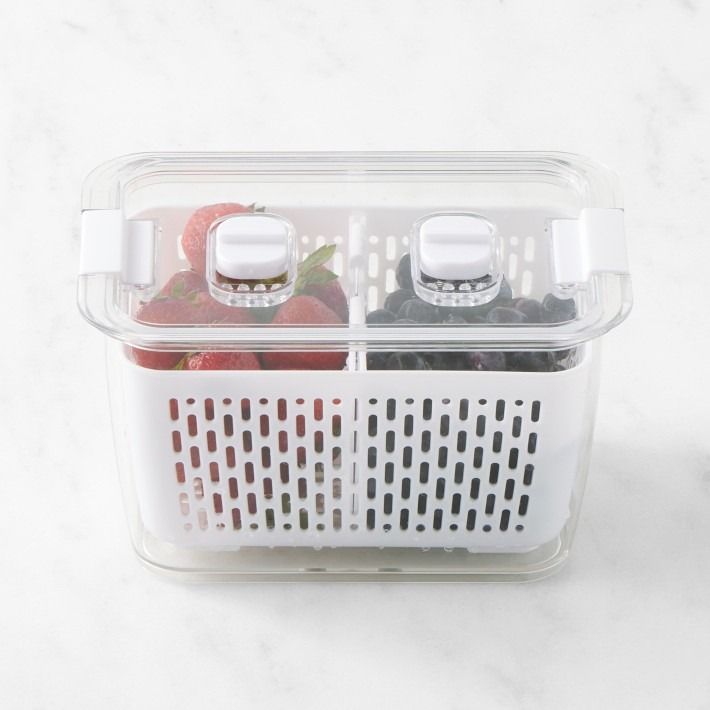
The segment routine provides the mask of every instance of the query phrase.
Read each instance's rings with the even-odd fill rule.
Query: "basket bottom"
[[[510,552],[472,552],[462,549],[430,548],[269,548],[245,547],[235,550],[199,550],[184,548],[159,541],[143,529],[134,539],[134,548],[141,562],[155,572],[195,582],[280,581],[530,581],[549,576],[559,570],[568,558],[573,531],[566,527],[559,536],[545,544],[532,549]]]

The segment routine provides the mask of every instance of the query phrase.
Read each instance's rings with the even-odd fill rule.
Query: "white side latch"
[[[113,273],[120,274],[121,283],[138,286],[151,286],[154,280],[155,252],[155,223],[151,220],[126,220],[120,209],[83,210],[81,219],[80,274],[104,274]]]
[[[583,208],[578,219],[554,219],[549,221],[549,230],[551,241],[552,265],[552,281],[557,284],[574,284],[587,283],[593,273],[608,273],[627,274],[629,269],[625,238],[623,210],[610,208]]]

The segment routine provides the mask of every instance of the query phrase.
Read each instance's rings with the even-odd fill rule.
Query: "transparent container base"
[[[542,579],[558,571],[568,559],[573,533],[571,526],[566,526],[559,536],[547,543],[529,551],[513,553],[472,553],[464,549],[358,548],[334,548],[315,550],[311,548],[244,548],[228,551],[214,551],[183,548],[157,540],[139,525],[133,532],[134,548],[141,562],[153,571],[183,580],[197,582],[313,581],[462,582],[516,582]]]

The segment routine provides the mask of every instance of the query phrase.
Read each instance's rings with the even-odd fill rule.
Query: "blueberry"
[[[508,307],[497,306],[490,310],[487,315],[487,322],[495,324],[508,323],[512,324],[521,323],[526,323],[528,320],[526,316],[521,312],[515,309]]]
[[[466,353],[466,359],[469,369],[480,371],[502,371],[506,370],[506,358],[504,352],[494,351],[481,351],[479,352],[472,352]]]
[[[565,349],[561,350],[550,351],[554,360],[559,362],[568,359],[572,353],[577,352],[573,349]]]
[[[567,349],[551,351],[551,355],[554,361],[563,369],[570,369],[578,364],[578,348],[570,348],[572,349]]]
[[[401,258],[396,269],[396,280],[400,287],[409,290],[413,289],[413,283],[411,269],[411,255],[408,253]]]
[[[461,325],[469,323],[466,319],[460,316],[449,313],[442,318],[440,322],[447,325]]]
[[[371,352],[367,354],[367,364],[368,370],[382,370],[386,369],[386,365],[388,358],[393,354],[390,352]]]
[[[400,289],[395,291],[387,296],[384,303],[384,308],[396,315],[403,303],[416,297],[413,291],[408,289]]]
[[[439,322],[439,313],[437,307],[422,300],[414,298],[404,302],[397,313],[398,319],[410,319],[420,323],[435,323]]]
[[[485,316],[491,309],[498,307],[512,307],[513,302],[511,289],[504,278],[499,291],[494,299],[483,305],[475,307],[474,311],[474,315],[480,315]]]
[[[366,324],[387,324],[392,323],[395,319],[395,315],[391,311],[384,309],[377,309],[367,314],[366,319]]]
[[[508,352],[506,357],[508,369],[512,371],[529,372],[547,372],[552,371],[554,364],[554,359],[552,355],[549,351],[517,351],[513,352]]]
[[[487,304],[478,307],[479,311],[475,314],[485,318],[490,311],[498,307],[509,308],[513,308],[513,303],[512,299],[495,297],[496,298]]]
[[[427,370],[431,369],[423,357],[417,353],[411,352],[398,352],[391,355],[386,362],[386,369],[391,370]]]
[[[452,317],[464,319],[467,322],[483,322],[476,319],[485,319],[485,314],[488,310],[487,306],[466,307],[446,307],[440,306],[439,309],[440,320],[443,322],[448,322],[447,318]]]
[[[507,280],[503,276],[501,283],[499,291],[495,299],[508,300],[512,299],[512,289]]]
[[[458,352],[448,352],[432,351],[422,354],[429,367],[433,370],[464,370],[469,369],[467,357],[468,353]]]
[[[439,319],[443,322],[450,316],[464,317],[465,308],[452,307],[444,306],[438,306]]]
[[[546,323],[560,323],[572,320],[576,317],[576,307],[573,299],[560,299],[552,294],[547,294],[543,299],[542,303],[544,319]]]
[[[455,307],[439,307],[442,319],[447,315],[452,314],[462,317],[468,322],[473,323],[480,323],[485,321],[486,316],[489,311],[496,307],[512,307],[512,291],[510,286],[507,281],[503,277],[498,294],[492,300],[487,303],[477,306]]]
[[[524,298],[519,298],[512,301],[512,307],[526,316],[529,322],[534,323],[544,323],[542,303],[534,299]]]

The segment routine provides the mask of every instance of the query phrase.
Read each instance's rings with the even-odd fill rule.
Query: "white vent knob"
[[[412,235],[412,276],[415,291],[420,298],[436,305],[462,307],[479,305],[491,301],[498,293],[502,279],[497,231],[493,223],[481,216],[472,212],[430,214],[415,224]]]
[[[446,281],[479,279],[491,273],[493,265],[492,261],[495,250],[495,236],[492,224],[480,216],[461,214],[432,216],[421,223],[419,233],[420,270],[428,276]]]
[[[218,273],[231,279],[259,280],[276,278],[288,272],[290,263],[290,236],[288,223],[276,216],[257,214],[239,214],[228,217],[219,223],[215,230],[215,268]]]
[[[293,292],[296,274],[295,231],[290,221],[277,215],[261,213],[243,213],[222,217],[210,227],[208,241],[207,276],[210,292],[216,299],[229,305],[244,307],[253,306],[261,307],[275,305],[287,299]]]

